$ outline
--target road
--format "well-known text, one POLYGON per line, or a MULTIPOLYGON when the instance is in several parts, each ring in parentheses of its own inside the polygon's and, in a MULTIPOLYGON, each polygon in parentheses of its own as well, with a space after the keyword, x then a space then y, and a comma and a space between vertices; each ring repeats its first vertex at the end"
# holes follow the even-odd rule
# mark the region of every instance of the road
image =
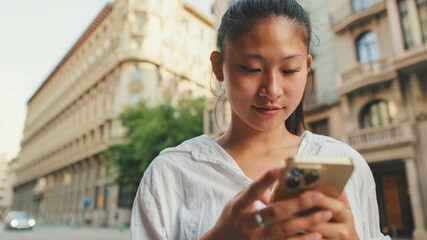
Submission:
POLYGON ((0 239, 3 240, 130 240, 130 231, 128 228, 120 232, 118 228, 94 228, 84 227, 80 228, 60 227, 36 227, 32 230, 21 230, 15 231, 5 230, 2 223, 0 225, 0 239))

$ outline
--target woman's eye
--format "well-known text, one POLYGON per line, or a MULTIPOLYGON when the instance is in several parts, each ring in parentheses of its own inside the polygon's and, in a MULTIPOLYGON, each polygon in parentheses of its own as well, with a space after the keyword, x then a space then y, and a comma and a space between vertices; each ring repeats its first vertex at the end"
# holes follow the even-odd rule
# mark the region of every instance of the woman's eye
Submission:
POLYGON ((259 69, 256 69, 244 66, 241 66, 242 69, 247 72, 252 73, 258 72, 262 70, 259 69))
POLYGON ((295 69, 293 70, 283 70, 283 73, 286 74, 292 74, 300 71, 300 69, 295 69))

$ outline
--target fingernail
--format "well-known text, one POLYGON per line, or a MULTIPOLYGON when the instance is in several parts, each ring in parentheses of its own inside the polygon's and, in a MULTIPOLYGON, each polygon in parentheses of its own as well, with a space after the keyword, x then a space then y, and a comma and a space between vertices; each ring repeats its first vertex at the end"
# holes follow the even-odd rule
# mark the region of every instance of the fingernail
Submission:
POLYGON ((322 221, 329 221, 332 217, 332 212, 330 211, 325 211, 321 213, 321 217, 320 215, 322 221))
POLYGON ((322 197, 318 194, 314 194, 311 196, 311 200, 313 204, 316 204, 320 202, 321 198, 322 197))
POLYGON ((323 236, 319 233, 314 233, 311 237, 312 240, 320 240, 322 237, 323 236))

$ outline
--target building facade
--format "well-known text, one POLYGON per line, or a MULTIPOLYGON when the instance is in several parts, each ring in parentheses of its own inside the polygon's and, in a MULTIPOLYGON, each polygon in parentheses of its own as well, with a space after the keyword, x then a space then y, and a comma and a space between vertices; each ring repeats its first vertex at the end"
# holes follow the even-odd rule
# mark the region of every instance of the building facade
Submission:
POLYGON ((416 239, 427 239, 426 224, 427 188, 427 153, 425 147, 427 143, 427 2, 423 0, 330 0, 332 30, 334 34, 338 89, 347 142, 362 154, 372 169, 376 181, 382 231, 394 237, 412 237, 416 239))
MULTIPOLYGON (((426 225, 427 193, 427 125, 427 0, 299 0, 301 4, 311 17, 313 31, 315 34, 310 52, 313 56, 313 65, 308 77, 305 107, 305 117, 307 129, 320 134, 328 135, 348 143, 363 155, 371 168, 377 185, 377 195, 380 214, 380 223, 383 233, 390 235, 394 239, 427 239, 426 225)), ((215 137, 224 132, 225 126, 217 127, 213 124, 215 104, 213 103, 206 109, 205 124, 205 132, 215 137)), ((213 10, 217 17, 217 26, 226 7, 234 1, 226 0, 217 0, 213 10)))
POLYGON ((6 158, 6 155, 0 155, 0 219, 3 219, 7 213, 10 209, 12 204, 12 189, 13 175, 10 170, 10 166, 9 164, 10 162, 8 158, 6 158))
POLYGON ((21 151, 12 165, 16 178, 13 187, 14 194, 13 209, 30 211, 39 221, 50 221, 65 224, 89 224, 95 226, 116 226, 130 223, 130 208, 133 201, 133 194, 114 184, 114 168, 110 167, 102 153, 111 143, 120 142, 125 130, 115 118, 127 107, 143 100, 152 106, 166 100, 176 102, 182 97, 196 97, 205 96, 210 93, 208 82, 210 74, 209 55, 214 47, 215 34, 212 20, 181 0, 118 0, 106 5, 80 38, 58 64, 28 102, 28 110, 21 147, 21 151))

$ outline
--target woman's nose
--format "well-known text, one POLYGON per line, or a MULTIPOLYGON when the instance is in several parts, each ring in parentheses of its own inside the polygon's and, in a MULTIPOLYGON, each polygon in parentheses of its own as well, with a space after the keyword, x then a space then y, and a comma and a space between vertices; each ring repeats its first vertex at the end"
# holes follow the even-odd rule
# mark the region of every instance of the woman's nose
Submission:
POLYGON ((262 83, 259 90, 259 94, 260 96, 268 98, 269 100, 273 100, 283 95, 283 80, 282 82, 280 73, 278 73, 272 71, 270 72, 266 73, 262 80, 262 83))

